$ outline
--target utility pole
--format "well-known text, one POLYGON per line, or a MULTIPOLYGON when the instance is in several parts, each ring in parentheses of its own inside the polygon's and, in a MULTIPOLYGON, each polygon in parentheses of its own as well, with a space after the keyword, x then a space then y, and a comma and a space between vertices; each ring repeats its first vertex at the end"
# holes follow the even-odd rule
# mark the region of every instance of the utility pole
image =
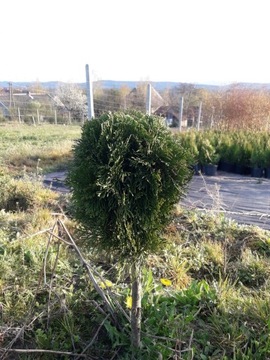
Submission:
POLYGON ((86 63, 86 83, 87 95, 88 113, 88 120, 91 120, 93 117, 94 119, 94 108, 93 99, 92 82, 90 78, 89 67, 88 63, 87 65, 86 63))
POLYGON ((151 115, 151 84, 148 84, 147 87, 147 92, 146 107, 146 113, 147 115, 151 115))
POLYGON ((182 96, 180 100, 180 104, 179 119, 179 131, 181 131, 182 127, 183 110, 183 108, 184 99, 182 96))

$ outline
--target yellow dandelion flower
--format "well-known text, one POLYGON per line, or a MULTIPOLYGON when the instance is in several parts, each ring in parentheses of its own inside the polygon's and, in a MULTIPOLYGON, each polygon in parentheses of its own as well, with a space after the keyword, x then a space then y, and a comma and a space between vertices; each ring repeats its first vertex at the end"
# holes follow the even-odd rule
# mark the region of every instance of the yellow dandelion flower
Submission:
POLYGON ((132 297, 131 296, 127 296, 126 301, 126 305, 128 309, 131 309, 132 307, 132 297))
POLYGON ((113 286, 113 284, 110 280, 106 280, 104 281, 100 284, 101 289, 102 288, 103 289, 108 288, 113 286))
POLYGON ((164 286, 171 286, 172 283, 171 280, 165 278, 161 278, 160 281, 164 286))

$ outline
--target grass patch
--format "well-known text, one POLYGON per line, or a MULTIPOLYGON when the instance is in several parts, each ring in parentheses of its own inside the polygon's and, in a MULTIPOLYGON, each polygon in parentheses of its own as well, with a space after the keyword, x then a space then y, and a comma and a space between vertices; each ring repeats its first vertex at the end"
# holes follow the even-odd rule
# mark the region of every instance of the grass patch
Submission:
POLYGON ((1 141, 0 148, 1 165, 8 168, 10 173, 17 175, 25 172, 29 173, 54 171, 66 168, 71 158, 71 150, 75 140, 80 137, 81 127, 77 125, 43 125, 39 126, 19 125, 14 124, 12 125, 0 125, 0 132, 1 141))
MULTIPOLYGON (((81 235, 79 227, 70 217, 69 195, 61 195, 43 188, 37 166, 42 167, 43 160, 49 166, 55 162, 59 166, 64 166, 74 141, 81 130, 77 128, 70 127, 56 126, 33 127, 21 125, 12 129, 4 126, 0 126, 0 133, 4 135, 5 146, 1 143, 0 189, 0 358, 15 359, 60 359, 77 358, 73 354, 84 354, 90 359, 130 359, 130 280, 125 266, 119 266, 118 260, 110 254, 89 247, 81 235), (11 170, 8 154, 13 145, 19 152, 18 162, 11 170), (58 152, 66 140, 70 141, 68 151, 62 153, 64 160, 52 157, 53 151, 58 152), (47 138, 47 148, 53 149, 46 160, 40 158, 40 149, 45 147, 47 138), (21 171, 28 155, 34 158, 27 171, 21 171), (80 258, 71 238, 76 240, 75 244, 80 250, 84 261, 80 258), (99 291, 89 276, 89 269, 96 281, 99 291), (114 318, 108 309, 108 304, 113 308, 114 318), (29 351, 24 353, 15 350, 29 351)), ((255 359, 262 360, 270 358, 270 232, 253 226, 239 226, 236 222, 226 220, 222 215, 216 216, 198 211, 188 211, 178 209, 162 237, 166 245, 160 253, 148 257, 143 273, 142 328, 143 332, 140 359, 229 360, 255 359)))
MULTIPOLYGON (((164 235, 167 247, 159 254, 149 257, 143 273, 144 294, 142 303, 143 333, 141 359, 157 358, 170 359, 265 359, 270 355, 269 332, 270 301, 268 244, 269 232, 253 227, 244 227, 225 220, 197 212, 192 213, 183 211, 178 213, 164 235), (225 238, 230 239, 230 246, 240 242, 244 248, 237 256, 229 257, 225 238), (190 229, 196 227, 196 237, 190 229), (256 246, 254 246, 254 234, 256 234, 256 246), (247 240, 244 247, 243 238, 247 240)), ((0 301, 2 308, 2 329, 7 329, 2 344, 3 348, 13 347, 41 349, 74 353, 84 352, 95 358, 109 359, 113 357, 120 359, 130 359, 129 324, 125 316, 129 317, 128 299, 130 295, 130 283, 124 267, 119 267, 118 261, 108 254, 102 254, 88 248, 80 237, 76 224, 64 216, 69 231, 74 237, 102 290, 112 303, 117 315, 116 324, 107 311, 106 305, 95 289, 72 246, 67 245, 68 236, 52 215, 54 202, 49 201, 35 207, 34 217, 32 208, 16 212, 1 211, 0 252, 0 301), (23 329, 23 337, 19 335, 13 344, 15 329, 23 329), (42 232, 38 224, 50 231, 42 232), (90 342, 89 350, 84 350, 90 342)), ((55 355, 45 354, 41 358, 53 359, 55 355)))

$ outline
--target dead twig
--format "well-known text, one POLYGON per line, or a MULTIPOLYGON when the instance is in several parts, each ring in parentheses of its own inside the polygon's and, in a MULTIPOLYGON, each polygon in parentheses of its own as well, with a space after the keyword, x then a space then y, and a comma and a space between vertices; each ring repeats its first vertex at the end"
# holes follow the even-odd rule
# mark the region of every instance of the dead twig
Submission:
MULTIPOLYGON (((106 320, 108 319, 109 315, 108 313, 107 315, 103 320, 101 324, 99 326, 95 334, 89 343, 83 350, 81 354, 84 354, 94 343, 98 335, 106 320)), ((79 359, 81 355, 79 355, 79 356, 74 359, 77 360, 79 359)))
POLYGON ((80 251, 69 232, 64 224, 61 220, 57 220, 57 222, 63 229, 68 237, 69 240, 74 249, 79 257, 82 264, 85 268, 90 279, 95 289, 101 297, 107 306, 108 309, 114 320, 116 321, 114 308, 112 303, 110 299, 106 296, 104 292, 100 287, 97 282, 95 278, 87 261, 85 260, 80 251))
POLYGON ((58 240, 57 246, 57 250, 56 257, 54 263, 52 272, 49 287, 49 296, 47 308, 48 317, 47 318, 47 329, 49 328, 50 316, 50 308, 51 298, 52 288, 54 277, 54 275, 57 264, 59 258, 60 246, 60 241, 58 240))
POLYGON ((0 359, 1 360, 5 359, 6 356, 8 352, 12 351, 11 347, 13 346, 13 345, 17 340, 24 332, 26 328, 31 327, 32 324, 38 319, 42 316, 43 316, 45 312, 43 310, 41 313, 34 317, 30 323, 28 324, 24 324, 19 330, 16 335, 8 345, 6 348, 0 348, 0 353, 2 353, 0 359))
POLYGON ((46 249, 44 257, 43 266, 43 270, 44 282, 45 286, 47 282, 46 277, 46 272, 47 260, 49 248, 51 241, 53 237, 53 233, 56 226, 56 223, 55 223, 52 228, 52 231, 49 232, 50 236, 49 236, 46 249))
POLYGON ((58 355, 62 355, 76 357, 76 359, 83 358, 92 359, 88 356, 90 355, 79 354, 70 352, 58 351, 53 350, 37 349, 11 349, 4 348, 0 349, 0 354, 1 352, 8 353, 29 354, 34 353, 49 354, 58 355))

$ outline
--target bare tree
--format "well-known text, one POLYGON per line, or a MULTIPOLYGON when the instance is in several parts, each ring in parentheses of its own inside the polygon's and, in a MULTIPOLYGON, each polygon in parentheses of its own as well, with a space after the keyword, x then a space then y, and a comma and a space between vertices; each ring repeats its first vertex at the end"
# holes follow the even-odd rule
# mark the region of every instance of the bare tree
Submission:
POLYGON ((74 84, 69 83, 61 85, 57 88, 56 95, 54 99, 58 107, 61 108, 65 107, 70 113, 73 119, 77 121, 80 121, 87 117, 87 98, 82 89, 78 87, 78 86, 74 84))

